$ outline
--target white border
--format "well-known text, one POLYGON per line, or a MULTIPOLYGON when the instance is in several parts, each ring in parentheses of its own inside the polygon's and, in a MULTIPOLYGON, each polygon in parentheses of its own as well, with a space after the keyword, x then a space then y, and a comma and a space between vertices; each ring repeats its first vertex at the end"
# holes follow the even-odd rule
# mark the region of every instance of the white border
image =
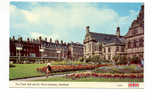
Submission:
MULTIPOLYGON (((4 99, 27 100, 41 100, 48 99, 69 100, 76 100, 83 99, 87 100, 98 99, 102 99, 111 100, 115 99, 119 100, 138 100, 142 100, 147 98, 151 98, 152 80, 151 75, 152 77, 152 62, 151 58, 152 52, 151 40, 152 36, 152 23, 151 25, 152 19, 152 4, 151 0, 100 0, 100 1, 105 2, 132 2, 145 2, 145 75, 145 85, 145 89, 96 89, 51 89, 46 88, 40 89, 33 89, 35 88, 30 89, 26 89, 22 88, 18 89, 14 88, 9 89, 8 74, 8 55, 9 45, 8 47, 9 28, 9 1, 4 0, 0 2, 0 18, 1 26, 0 33, 1 31, 0 47, 1 45, 0 54, 0 66, 1 64, 0 73, 0 80, 1 78, 0 87, 0 94, 1 94, 0 98, 4 99)), ((72 1, 77 2, 83 1, 83 2, 87 1, 91 2, 92 1, 98 2, 98 1, 92 0, 69 0, 72 1)), ((60 1, 70 1, 68 0, 57 0, 60 1)), ((31 0, 25 0, 27 1, 31 1, 31 0)), ((20 0, 15 0, 18 1, 22 1, 20 0)), ((49 1, 47 0, 42 0, 45 1, 49 1)), ((32 1, 36 1, 37 0, 33 0, 32 1)), ((54 1, 56 0, 51 0, 54 1)))

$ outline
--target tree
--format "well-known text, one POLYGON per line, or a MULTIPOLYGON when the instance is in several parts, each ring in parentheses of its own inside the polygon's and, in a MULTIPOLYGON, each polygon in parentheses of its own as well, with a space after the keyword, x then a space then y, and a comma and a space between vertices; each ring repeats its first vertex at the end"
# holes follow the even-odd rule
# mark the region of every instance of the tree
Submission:
POLYGON ((83 56, 82 58, 81 56, 79 59, 80 62, 83 62, 84 60, 83 56))
POLYGON ((112 58, 115 63, 117 64, 120 58, 120 55, 114 55, 116 56, 112 56, 114 57, 112 58))
POLYGON ((137 56, 133 56, 131 59, 131 63, 135 63, 136 64, 140 62, 140 58, 137 56))
POLYGON ((121 57, 120 55, 119 64, 127 64, 127 60, 128 61, 126 56, 122 55, 121 57))
POLYGON ((127 62, 128 61, 126 56, 122 55, 117 55, 113 57, 114 62, 117 64, 126 64, 127 62))

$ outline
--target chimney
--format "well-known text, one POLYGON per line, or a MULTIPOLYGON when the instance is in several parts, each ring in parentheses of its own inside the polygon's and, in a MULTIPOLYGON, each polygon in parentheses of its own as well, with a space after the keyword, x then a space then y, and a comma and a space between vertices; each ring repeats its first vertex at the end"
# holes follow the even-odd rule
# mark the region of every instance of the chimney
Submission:
POLYGON ((61 40, 61 44, 63 44, 63 40, 61 40))
POLYGON ((15 38, 13 35, 13 40, 14 42, 15 38))
POLYGON ((34 42, 36 42, 34 38, 33 41, 34 42))
POLYGON ((40 37, 39 35, 39 41, 43 40, 42 39, 41 35, 40 37))
POLYGON ((46 43, 47 42, 47 38, 45 38, 46 43))
POLYGON ((117 37, 120 37, 120 27, 117 27, 116 33, 117 37))
POLYGON ((29 38, 27 38, 28 43, 29 42, 29 38))
POLYGON ((50 43, 52 43, 52 38, 50 38, 50 43))
POLYGON ((22 41, 22 37, 19 37, 18 40, 21 41, 22 41))
POLYGON ((86 29, 86 33, 89 33, 90 32, 89 29, 91 27, 87 26, 86 29))

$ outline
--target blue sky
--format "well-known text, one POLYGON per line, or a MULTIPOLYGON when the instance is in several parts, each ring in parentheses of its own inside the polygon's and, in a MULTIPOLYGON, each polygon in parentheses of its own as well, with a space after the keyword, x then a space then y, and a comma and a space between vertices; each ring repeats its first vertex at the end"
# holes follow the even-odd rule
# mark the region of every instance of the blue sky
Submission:
POLYGON ((90 27, 90 31, 95 32, 110 34, 115 34, 116 28, 118 26, 120 27, 121 35, 125 35, 126 34, 131 23, 137 16, 139 12, 141 4, 143 3, 104 3, 100 2, 88 3, 65 3, 59 2, 61 3, 49 2, 10 2, 10 34, 11 38, 13 36, 17 37, 21 36, 25 39, 28 37, 37 39, 39 36, 50 38, 54 40, 59 39, 57 40, 62 40, 66 42, 72 42, 70 41, 83 43, 83 40, 85 36, 85 27, 89 25, 90 27))

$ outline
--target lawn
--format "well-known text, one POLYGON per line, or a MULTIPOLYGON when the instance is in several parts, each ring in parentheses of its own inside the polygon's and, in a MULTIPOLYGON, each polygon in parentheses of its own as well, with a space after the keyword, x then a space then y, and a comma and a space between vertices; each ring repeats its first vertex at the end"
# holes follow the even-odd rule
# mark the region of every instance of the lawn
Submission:
POLYGON ((9 69, 9 79, 13 79, 20 78, 28 77, 37 76, 44 75, 44 73, 37 72, 36 69, 38 67, 44 66, 44 64, 14 64, 16 67, 13 68, 13 67, 9 69))
MULTIPOLYGON (((40 76, 45 75, 45 73, 38 72, 36 69, 36 68, 44 66, 46 64, 13 64, 17 67, 14 67, 10 68, 9 73, 9 79, 25 78, 27 77, 40 76)), ((65 81, 80 82, 128 82, 132 81, 139 82, 143 82, 143 77, 142 79, 134 78, 136 79, 123 78, 125 79, 115 78, 107 78, 109 79, 103 78, 98 78, 92 77, 84 78, 80 78, 74 79, 62 77, 52 77, 52 78, 37 80, 34 81, 65 81)), ((62 72, 52 73, 55 74, 71 73, 76 73, 85 72, 89 70, 79 70, 81 71, 76 71, 62 72)), ((131 67, 132 69, 132 66, 131 67)))
MULTIPOLYGON (((38 72, 36 69, 36 68, 46 66, 46 64, 13 64, 17 67, 13 67, 9 69, 9 79, 12 79, 23 78, 36 76, 45 75, 45 73, 38 72)), ((81 70, 79 71, 74 71, 62 72, 52 73, 55 74, 63 74, 76 72, 75 73, 83 72, 86 70, 81 70)))
POLYGON ((118 78, 107 78, 109 79, 103 78, 96 78, 92 77, 84 78, 74 79, 74 80, 70 78, 60 77, 52 77, 50 78, 43 79, 37 80, 33 80, 36 81, 48 81, 55 82, 56 81, 61 82, 59 81, 63 82, 61 81, 68 82, 143 82, 143 79, 139 79, 135 78, 135 79, 126 78, 122 79, 118 78))

